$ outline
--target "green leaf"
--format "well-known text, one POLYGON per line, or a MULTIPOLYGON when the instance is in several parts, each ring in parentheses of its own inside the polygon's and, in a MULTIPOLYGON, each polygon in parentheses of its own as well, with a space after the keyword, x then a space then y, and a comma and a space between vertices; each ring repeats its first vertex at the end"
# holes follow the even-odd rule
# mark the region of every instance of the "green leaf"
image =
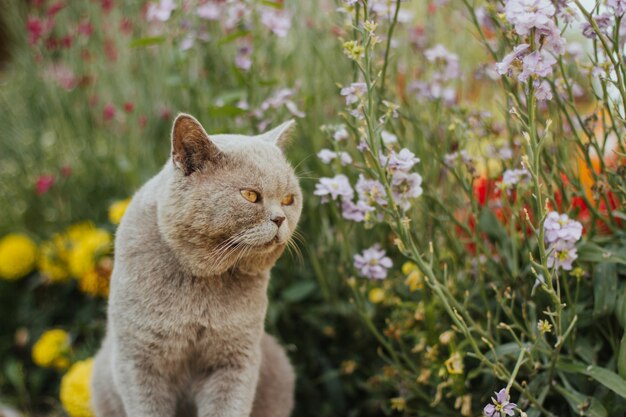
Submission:
POLYGON ((622 328, 626 328, 626 283, 621 281, 617 294, 617 298, 615 306, 614 313, 616 317, 622 328))
POLYGON ((618 353, 617 365, 618 373, 621 378, 626 380, 626 333, 625 331, 620 343, 620 347, 618 353))
POLYGON ((558 385, 555 385, 555 389, 565 398, 576 415, 594 417, 607 417, 608 415, 607 411, 603 405, 597 400, 595 398, 586 396, 577 391, 570 388, 566 389, 558 385))
POLYGON ((282 298, 286 301, 291 302, 297 302, 302 300, 309 296, 317 287, 316 283, 312 281, 303 281, 295 284, 286 289, 282 294, 282 298))
POLYGON ((594 278, 593 282, 594 292, 594 302, 593 317, 595 318, 611 314, 614 310, 618 293, 618 280, 616 264, 614 263, 601 263, 594 266, 594 278))
POLYGON ((585 242, 577 245, 578 261, 581 262, 606 263, 618 263, 626 265, 626 251, 624 247, 617 250, 603 248, 591 242, 585 242))
POLYGON ((479 215, 478 229, 484 232, 492 239, 501 242, 505 242, 507 238, 507 232, 491 210, 484 208, 479 215))
POLYGON ((145 47, 148 46, 160 44, 164 42, 166 38, 162 36, 156 36, 152 37, 147 37, 135 39, 130 42, 130 47, 133 48, 145 47))
POLYGON ((568 373, 577 373, 585 375, 593 379, 606 387, 622 397, 626 399, 626 380, 617 374, 605 368, 593 365, 587 365, 580 363, 570 363, 558 362, 557 368, 568 373))
POLYGON ((221 39, 217 44, 221 45, 232 42, 239 38, 243 37, 249 34, 251 32, 243 30, 242 31, 238 31, 231 34, 221 39))

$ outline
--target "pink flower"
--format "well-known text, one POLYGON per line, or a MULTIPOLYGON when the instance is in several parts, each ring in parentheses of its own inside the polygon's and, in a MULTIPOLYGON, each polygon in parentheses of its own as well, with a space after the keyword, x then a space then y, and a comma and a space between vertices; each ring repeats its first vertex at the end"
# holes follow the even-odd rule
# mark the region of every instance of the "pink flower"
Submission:
POLYGON ((380 280, 386 278, 388 269, 392 267, 393 264, 391 259, 387 257, 385 252, 378 243, 365 250, 360 254, 356 254, 353 259, 355 268, 359 271, 360 275, 367 278, 380 280))
POLYGON ((93 25, 88 21, 83 21, 79 23, 78 27, 78 31, 79 33, 88 37, 92 35, 94 30, 93 25))
POLYGON ((210 1, 200 6, 196 9, 196 13, 200 18, 208 20, 219 20, 221 13, 221 9, 220 5, 212 1, 210 1))
POLYGON ((115 107, 111 104, 106 104, 103 109, 103 116, 104 120, 108 121, 113 119, 116 113, 116 111, 115 107))
POLYGON ((106 13, 110 12, 113 8, 114 6, 114 0, 101 0, 101 4, 102 10, 106 13))
POLYGON ((41 196, 50 190, 50 188, 54 185, 55 181, 55 176, 50 174, 45 174, 38 177, 36 184, 36 192, 38 196, 41 196))
POLYGON ((176 9, 176 3, 172 0, 161 0, 157 3, 149 3, 146 17, 148 21, 159 21, 164 22, 169 20, 174 9, 176 9))
POLYGON ((281 10, 283 11, 272 8, 263 12, 261 16, 261 20, 262 24, 266 26, 273 33, 279 37, 285 37, 287 34, 291 26, 291 15, 287 11, 281 10))
POLYGON ((125 112, 127 113, 131 113, 134 109, 134 105, 132 102, 128 101, 124 103, 123 107, 125 112))
POLYGON ((51 17, 53 17, 61 10, 65 7, 65 3, 64 5, 61 1, 58 1, 50 6, 47 11, 47 15, 51 17))
POLYGON ((43 35, 44 31, 44 26, 43 22, 39 19, 35 17, 29 17, 26 24, 29 37, 29 43, 32 45, 36 44, 43 35))
POLYGON ((66 165, 60 168, 60 172, 63 177, 67 177, 71 176, 72 172, 72 169, 70 165, 66 165))

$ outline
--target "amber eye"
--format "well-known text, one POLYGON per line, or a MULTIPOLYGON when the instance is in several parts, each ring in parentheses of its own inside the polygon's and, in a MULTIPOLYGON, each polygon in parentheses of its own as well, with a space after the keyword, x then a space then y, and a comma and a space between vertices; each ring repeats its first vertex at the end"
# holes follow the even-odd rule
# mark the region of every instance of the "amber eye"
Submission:
POLYGON ((293 194, 289 194, 282 199, 281 204, 287 206, 292 205, 294 202, 294 196, 293 194))
POLYGON ((245 189, 240 191, 241 195, 247 200, 250 202, 255 203, 259 201, 260 197, 258 193, 252 190, 245 189))

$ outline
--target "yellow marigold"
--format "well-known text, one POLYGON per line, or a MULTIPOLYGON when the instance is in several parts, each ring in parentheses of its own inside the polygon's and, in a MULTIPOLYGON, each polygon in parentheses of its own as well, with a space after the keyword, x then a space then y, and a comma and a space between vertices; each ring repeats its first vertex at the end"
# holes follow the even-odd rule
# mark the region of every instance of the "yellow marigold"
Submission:
POLYGON ((371 302, 375 304, 380 303, 384 300, 385 296, 385 292, 383 289, 379 288, 374 288, 369 291, 368 297, 370 301, 371 302))
POLYGON ((69 276, 67 264, 67 247, 66 239, 60 235, 56 235, 50 240, 45 242, 41 245, 38 260, 38 269, 47 280, 51 282, 64 282, 69 276))
POLYGON ((32 356, 34 363, 41 367, 52 368, 59 370, 66 369, 69 365, 69 361, 68 356, 70 348, 70 339, 69 335, 66 331, 59 329, 53 329, 44 332, 34 345, 32 351, 32 356))
POLYGON ((75 363, 63 377, 60 386, 60 399, 64 409, 70 417, 93 417, 94 415, 90 405, 91 394, 90 391, 90 383, 93 365, 93 359, 91 358, 86 360, 75 363))
POLYGON ((111 223, 117 225, 120 223, 123 216, 131 200, 132 199, 128 198, 127 199, 114 202, 109 208, 108 215, 111 223))
POLYGON ((109 293, 110 271, 104 270, 102 267, 88 271, 79 281, 79 289, 83 292, 91 295, 95 297, 99 296, 103 297, 107 297, 109 293))
POLYGON ((69 253, 68 260, 69 269, 72 276, 80 279, 87 273, 95 268, 96 264, 97 258, 108 253, 111 249, 111 236, 106 230, 94 228, 84 233, 76 240, 72 239, 72 247, 69 253))
POLYGON ((9 234, 0 241, 0 277, 9 280, 15 280, 23 277, 32 271, 35 265, 37 249, 36 245, 31 239, 24 235, 18 234, 9 234))

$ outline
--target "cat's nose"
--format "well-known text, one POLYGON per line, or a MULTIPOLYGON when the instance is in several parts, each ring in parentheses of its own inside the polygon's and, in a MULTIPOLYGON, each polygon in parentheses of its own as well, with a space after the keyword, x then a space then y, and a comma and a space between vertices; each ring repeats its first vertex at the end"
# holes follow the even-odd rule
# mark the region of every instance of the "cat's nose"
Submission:
POLYGON ((283 216, 277 216, 271 219, 279 228, 285 219, 285 217, 283 216))

